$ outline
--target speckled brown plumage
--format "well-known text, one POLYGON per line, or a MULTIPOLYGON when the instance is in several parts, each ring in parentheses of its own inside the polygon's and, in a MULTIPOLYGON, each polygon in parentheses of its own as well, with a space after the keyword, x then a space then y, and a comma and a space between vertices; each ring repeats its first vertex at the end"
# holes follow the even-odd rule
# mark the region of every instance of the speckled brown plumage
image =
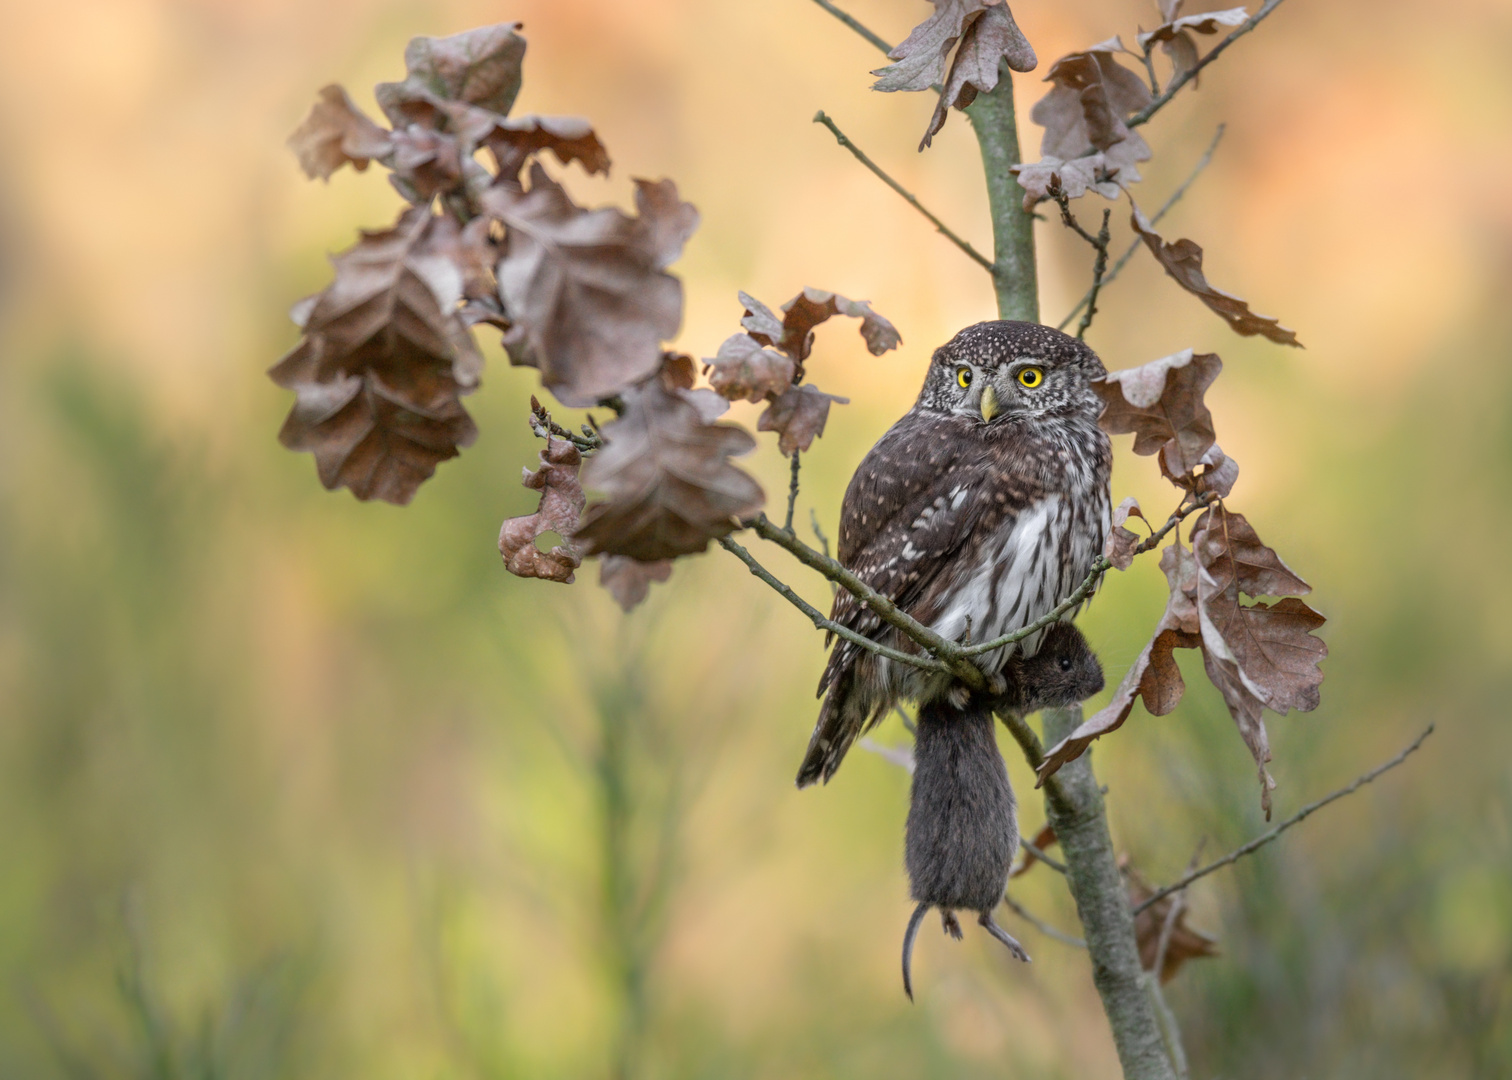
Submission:
MULTIPOLYGON (((1095 353, 1074 338, 1037 324, 997 320, 968 327, 934 353, 918 402, 874 445, 853 476, 843 503, 837 553, 840 561, 915 618, 953 640, 987 640, 1022 628, 1045 614, 1087 575, 1109 529, 1111 447, 1096 423, 1102 405, 1088 384, 1105 372, 1095 353), (1043 380, 1031 389, 1017 378, 1029 366, 1041 369, 1043 380), (1000 411, 984 420, 983 396, 990 385, 1000 411)), ((902 697, 928 702, 950 691, 950 679, 888 661, 841 639, 835 645, 818 690, 826 697, 797 780, 800 787, 832 776, 853 740, 902 697)), ((895 648, 914 646, 843 590, 837 596, 830 618, 895 648)), ((1019 647, 1032 656, 1039 642, 1034 637, 979 658, 987 670, 998 670, 1019 647)))

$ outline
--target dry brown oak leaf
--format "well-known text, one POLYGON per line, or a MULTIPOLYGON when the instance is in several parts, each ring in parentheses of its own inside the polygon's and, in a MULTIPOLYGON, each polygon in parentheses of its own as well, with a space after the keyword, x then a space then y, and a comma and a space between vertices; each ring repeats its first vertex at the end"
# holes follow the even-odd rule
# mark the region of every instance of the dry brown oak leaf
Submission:
MULTIPOLYGON (((1166 950, 1160 974, 1161 984, 1169 983, 1187 960, 1220 956, 1217 939, 1186 924, 1188 910, 1183 903, 1181 910, 1177 912, 1166 945, 1166 950)), ((1152 972, 1159 957, 1159 942, 1173 907, 1178 901, 1178 896, 1167 895, 1135 915, 1135 929, 1142 969, 1152 972)), ((1145 902, 1155 891, 1127 864, 1124 868, 1131 908, 1145 902)))
POLYGON ((1035 52, 1017 25, 1005 0, 933 0, 936 10, 888 54, 896 63, 871 72, 879 77, 873 88, 882 92, 927 90, 942 82, 939 99, 919 147, 922 151, 944 124, 950 107, 967 108, 979 92, 990 92, 998 83, 1000 62, 1005 60, 1013 71, 1028 72, 1038 64, 1035 52), (947 69, 947 58, 954 48, 955 54, 947 69))
POLYGON ((1323 674, 1318 664, 1327 657, 1327 645, 1313 634, 1326 620, 1297 597, 1312 591, 1258 536, 1243 516, 1218 505, 1205 512, 1193 528, 1192 541, 1197 570, 1195 589, 1205 667, 1211 681, 1220 691, 1242 738, 1256 761, 1266 816, 1270 815, 1270 791, 1276 786, 1265 768, 1270 756, 1262 706, 1284 715, 1288 710, 1311 711, 1319 705, 1323 674), (1285 597, 1274 604, 1242 601, 1262 596, 1285 597))
POLYGON ((746 333, 729 336, 720 346, 716 356, 705 360, 705 370, 712 388, 730 401, 746 400, 754 403, 769 397, 779 396, 791 386, 796 368, 791 358, 767 348, 746 333))
POLYGON ((518 35, 519 23, 490 25, 446 37, 415 37, 405 48, 406 79, 402 82, 378 84, 374 92, 381 108, 396 127, 417 123, 434 128, 440 126, 441 102, 459 102, 502 116, 507 115, 522 85, 521 65, 527 42, 518 35))
POLYGON ((287 141, 307 176, 324 180, 343 165, 350 164, 359 171, 365 170, 371 160, 385 157, 393 148, 390 132, 376 124, 357 108, 341 86, 333 84, 320 90, 320 98, 306 118, 287 141))
POLYGON ((627 613, 647 598, 651 583, 668 581, 672 570, 672 562, 668 560, 659 560, 652 562, 643 562, 620 555, 606 555, 601 558, 599 584, 608 590, 620 607, 627 613))
POLYGON ((1186 688, 1173 654, 1176 648, 1198 648, 1202 642, 1201 623, 1195 600, 1198 570, 1194 557, 1182 547, 1179 539, 1163 551, 1160 565, 1167 578, 1169 589, 1168 604, 1149 641, 1117 687, 1109 703, 1048 751, 1037 772, 1037 787, 1064 765, 1080 756, 1094 740, 1121 727, 1130 714, 1136 697, 1143 699, 1146 709, 1153 715, 1166 715, 1176 708, 1186 688))
POLYGON ((1220 27, 1235 27, 1247 19, 1247 9, 1237 8, 1178 18, 1174 15, 1181 5, 1161 4, 1164 23, 1153 31, 1139 34, 1137 38, 1140 48, 1146 50, 1154 43, 1159 42, 1172 64, 1174 78, 1196 67, 1198 60, 1198 51, 1193 32, 1209 35, 1216 33, 1220 27))
POLYGON ((1116 198, 1121 188, 1141 179, 1135 163, 1149 159, 1151 152, 1140 134, 1126 126, 1126 117, 1152 102, 1151 94, 1143 79, 1117 62, 1113 52, 1122 45, 1115 38, 1086 51, 1065 55, 1052 66, 1046 80, 1056 84, 1031 110, 1031 119, 1045 128, 1040 147, 1041 161, 1014 166, 1012 170, 1026 190, 1026 208, 1044 198, 1054 180, 1069 198, 1078 198, 1090 189, 1108 198, 1116 198))
POLYGON ((1212 310, 1224 318, 1235 332, 1243 336, 1261 335, 1278 344, 1302 347, 1293 331, 1279 324, 1278 319, 1253 313, 1246 301, 1209 284, 1202 271, 1203 249, 1188 238, 1167 243, 1136 207, 1131 218, 1132 226, 1167 273, 1185 289, 1200 299, 1212 310))
POLYGON ((523 469, 522 485, 542 493, 536 513, 504 520, 500 531, 498 545, 507 570, 516 576, 571 583, 582 559, 571 539, 586 501, 578 475, 583 456, 568 440, 548 439, 546 447, 540 451, 540 467, 534 471, 523 469), (536 540, 546 533, 556 533, 563 542, 544 552, 537 547, 536 540))
POLYGON ((849 399, 824 393, 813 386, 806 385, 790 386, 779 396, 775 397, 759 419, 757 431, 779 433, 779 451, 788 456, 800 451, 807 451, 815 438, 823 434, 831 404, 849 404, 849 399))
POLYGON ((734 530, 739 520, 754 515, 764 503, 764 494, 755 480, 729 463, 729 458, 753 450, 756 441, 747 431, 728 423, 707 423, 692 402, 664 385, 661 379, 653 378, 623 393, 625 413, 602 430, 606 445, 591 457, 584 473, 584 484, 605 494, 605 499, 589 506, 576 533, 587 554, 610 553, 648 562, 704 551, 710 541, 734 530))
POLYGON ((1116 569, 1125 570, 1132 564, 1140 540, 1137 534, 1125 527, 1128 517, 1135 516, 1145 519, 1136 499, 1130 497, 1123 500, 1113 513, 1109 535, 1105 543, 1103 554, 1116 569))
POLYGON ((889 321, 872 310, 868 302, 851 300, 838 294, 813 288, 806 288, 782 306, 783 315, 780 319, 764 304, 743 292, 737 294, 747 310, 740 323, 758 344, 775 347, 793 359, 801 378, 803 363, 811 353, 815 328, 832 317, 843 315, 861 319, 860 332, 871 355, 879 355, 901 344, 901 336, 889 321))
POLYGON ((677 258, 699 220, 695 208, 679 199, 673 182, 636 180, 637 218, 610 206, 589 211, 576 205, 538 163, 532 166, 529 191, 515 191, 505 186, 492 187, 481 199, 487 212, 506 226, 504 253, 497 270, 500 299, 511 324, 503 340, 513 364, 539 368, 543 383, 566 405, 587 406, 614 395, 656 372, 662 361, 661 342, 674 336, 681 322, 683 295, 680 281, 664 269, 677 258))
POLYGON ((1173 478, 1192 475, 1214 445, 1215 435, 1212 417, 1203 396, 1222 370, 1222 362, 1216 354, 1196 354, 1189 348, 1178 353, 1132 368, 1114 371, 1091 386, 1105 404, 1098 424, 1108 435, 1135 434, 1134 452, 1142 455, 1161 454, 1163 466, 1173 478))
POLYGON ((392 229, 364 233, 357 245, 334 257, 335 279, 321 294, 295 308, 306 335, 269 373, 275 382, 296 393, 296 402, 279 435, 285 447, 313 452, 322 484, 329 490, 345 485, 359 498, 406 504, 440 461, 453 457, 476 437, 476 428, 458 399, 476 388, 483 360, 457 311, 465 276, 446 251, 456 227, 420 207, 407 208, 392 229))

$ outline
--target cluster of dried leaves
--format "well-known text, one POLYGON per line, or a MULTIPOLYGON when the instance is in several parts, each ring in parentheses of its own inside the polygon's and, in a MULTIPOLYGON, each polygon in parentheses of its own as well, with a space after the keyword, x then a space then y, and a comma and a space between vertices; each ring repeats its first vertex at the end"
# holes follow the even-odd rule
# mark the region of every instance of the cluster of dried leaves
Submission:
MULTIPOLYGON (((303 338, 270 372, 297 399, 279 437, 290 448, 312 451, 323 485, 400 504, 477 433, 460 399, 477 387, 483 362, 471 329, 482 323, 500 329, 511 363, 538 369, 543 386, 565 405, 611 407, 617 418, 578 437, 561 428, 534 402, 532 426, 548 440, 537 470, 525 470, 525 486, 542 493, 536 513, 504 521, 498 544, 507 569, 520 576, 570 583, 585 557, 602 556, 600 580, 628 610, 670 573, 670 559, 699 551, 759 511, 765 500, 759 485, 730 461, 756 445, 748 431, 719 419, 732 399, 769 402, 757 428, 777 433, 783 454, 806 450, 823 430, 831 404, 844 401, 802 381, 816 325, 837 314, 857 317, 873 354, 898 345, 896 330, 861 301, 807 289, 776 313, 742 294, 745 332, 729 339, 705 368, 714 389, 696 389, 697 365, 663 347, 682 324, 683 286, 669 270, 699 222, 671 181, 635 180, 635 212, 578 206, 541 162, 548 151, 562 167, 576 162, 590 174, 608 172, 610 159, 590 124, 580 118, 509 115, 521 85, 525 44, 516 24, 501 24, 443 38, 416 38, 406 48, 406 79, 375 88, 388 128, 367 117, 340 86, 328 86, 289 142, 307 175, 324 179, 347 164, 360 171, 377 161, 408 204, 390 229, 364 233, 356 246, 334 257, 335 278, 325 290, 294 307, 303 338)), ((964 26, 979 51, 997 24, 970 17, 964 26)))
POLYGON ((937 90, 940 97, 920 144, 921 150, 930 145, 935 134, 944 126, 950 108, 966 109, 980 93, 990 92, 998 85, 1000 65, 1004 60, 1013 71, 1030 72, 1037 66, 1037 55, 1016 24, 1006 0, 934 0, 935 11, 888 54, 896 62, 871 73, 879 77, 873 88, 883 92, 937 90))
MULTIPOLYGON (((1266 768, 1270 755, 1262 709, 1310 711, 1317 706, 1326 646, 1314 633, 1325 619, 1298 598, 1311 590, 1225 501, 1238 479, 1239 467, 1216 443, 1213 419, 1203 397, 1223 367, 1218 357, 1189 350, 1130 369, 1113 372, 1094 386, 1106 404, 1100 424, 1111 435, 1133 434, 1135 453, 1156 456, 1163 475, 1183 493, 1183 500, 1206 496, 1214 499, 1190 527, 1189 543, 1184 544, 1178 527, 1160 560, 1170 588, 1167 606, 1148 643, 1115 691, 1112 700, 1048 753, 1039 771, 1041 780, 1081 754, 1093 740, 1123 725, 1138 697, 1152 715, 1166 715, 1178 705, 1185 688, 1174 654, 1175 649, 1200 649, 1206 675, 1220 692, 1257 766, 1266 816, 1274 783, 1266 768), (1268 604, 1261 597, 1281 598, 1268 604)), ((1144 516, 1132 498, 1118 508, 1104 554, 1115 567, 1127 568, 1139 541, 1128 520, 1144 516)))

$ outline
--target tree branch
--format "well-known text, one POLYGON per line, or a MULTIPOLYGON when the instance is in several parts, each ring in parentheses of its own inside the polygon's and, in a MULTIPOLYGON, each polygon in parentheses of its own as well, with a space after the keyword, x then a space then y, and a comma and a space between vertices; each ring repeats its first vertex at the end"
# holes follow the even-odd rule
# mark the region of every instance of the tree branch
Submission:
POLYGON ((1142 110, 1126 121, 1128 127, 1133 128, 1144 124, 1162 108, 1189 82, 1193 81, 1205 67, 1212 63, 1234 42, 1251 31, 1280 5, 1283 0, 1268 0, 1254 15, 1224 38, 1191 68, 1182 72, 1175 77, 1161 94, 1142 110))
POLYGON ((842 10, 828 0, 814 0, 818 5, 842 22, 885 54, 890 54, 893 46, 865 26, 852 16, 842 10))
POLYGON ((792 454, 789 492, 784 529, 790 533, 793 531, 793 524, 795 508, 800 488, 799 482, 801 462, 800 451, 796 450, 792 454))
MULTIPOLYGON (((1185 194, 1195 181, 1212 161, 1214 153, 1226 130, 1226 124, 1220 124, 1211 143, 1192 171, 1167 199, 1151 219, 1151 225, 1157 224, 1185 194)), ((1136 238, 1124 252, 1101 282, 1101 286, 1105 287, 1113 282, 1144 242, 1136 238)), ((1063 330, 1079 312, 1095 298, 1095 290, 1089 289, 1074 308, 1058 323, 1056 328, 1063 330)))
POLYGON ((883 170, 846 136, 826 113, 821 110, 815 114, 813 122, 823 124, 834 135, 840 145, 852 153, 860 162, 932 223, 939 232, 990 273, 995 273, 994 263, 979 252, 967 241, 952 230, 930 211, 910 192, 883 170))
POLYGON ((994 238, 994 282, 999 318, 1039 322, 1039 300, 1032 214, 1023 208, 1022 190, 1010 169, 1021 162, 1014 104, 1012 73, 1005 60, 1000 62, 998 85, 990 92, 979 94, 966 111, 978 141, 982 158, 994 238))
POLYGON ((745 524, 761 537, 782 547, 803 563, 852 593, 883 620, 932 653, 949 671, 973 690, 982 691, 988 689, 988 680, 981 670, 969 660, 963 647, 946 639, 902 611, 888 598, 877 592, 844 566, 810 548, 791 533, 776 526, 764 514, 745 524))
POLYGON ((1087 943, 1082 939, 1059 930, 1033 915, 1009 895, 1005 893, 1002 902, 1013 912, 1040 932, 1046 936, 1076 948, 1087 949, 1087 943))
POLYGON ((1361 787, 1404 762, 1435 730, 1436 724, 1430 724, 1410 745, 1389 761, 1359 777, 1347 786, 1305 806, 1295 814, 1265 833, 1210 864, 1186 874, 1175 882, 1157 890, 1132 909, 1137 914, 1168 895, 1183 890, 1193 882, 1237 861, 1273 841, 1282 833, 1323 807, 1353 793, 1361 787))
POLYGON ((792 589, 769 572, 742 546, 728 536, 719 540, 720 545, 745 563, 750 572, 772 588, 796 607, 813 622, 816 629, 822 629, 886 658, 926 670, 945 672, 950 670, 944 663, 928 655, 907 653, 883 645, 825 617, 822 613, 797 595, 792 589))

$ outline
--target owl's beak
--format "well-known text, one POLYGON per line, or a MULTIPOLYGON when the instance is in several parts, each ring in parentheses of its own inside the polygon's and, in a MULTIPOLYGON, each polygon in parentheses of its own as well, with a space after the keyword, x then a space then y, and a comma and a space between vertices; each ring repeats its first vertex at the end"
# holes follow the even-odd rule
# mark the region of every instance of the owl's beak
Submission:
POLYGON ((984 421, 989 422, 1001 411, 995 389, 990 383, 983 390, 980 402, 980 410, 984 421))

